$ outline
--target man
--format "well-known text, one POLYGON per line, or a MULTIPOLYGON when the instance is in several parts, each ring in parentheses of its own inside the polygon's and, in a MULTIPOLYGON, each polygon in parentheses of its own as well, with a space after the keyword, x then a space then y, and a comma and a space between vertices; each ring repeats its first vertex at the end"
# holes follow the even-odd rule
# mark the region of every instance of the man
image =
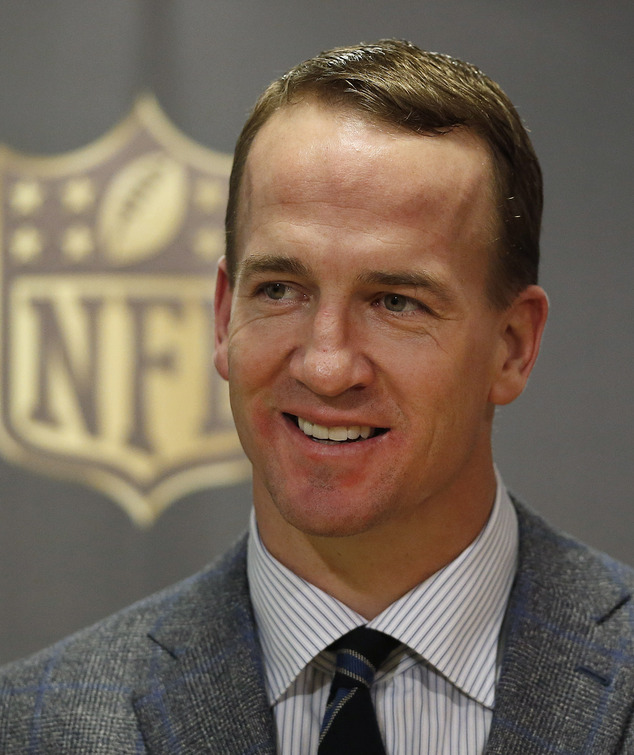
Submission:
POLYGON ((236 426, 253 467, 254 516, 249 536, 209 570, 1 673, 0 742, 5 753, 275 753, 347 752, 370 733, 378 741, 353 751, 397 753, 634 753, 633 575, 630 570, 556 532, 509 496, 492 462, 491 435, 494 409, 520 395, 536 359, 547 312, 547 296, 536 283, 542 178, 532 147, 515 110, 500 89, 473 66, 387 39, 374 45, 334 50, 301 64, 269 87, 258 102, 237 143, 227 216, 227 253, 219 268, 216 302, 216 368, 229 383, 236 426), (366 666, 349 637, 382 638, 385 662, 358 687, 338 687, 340 677, 351 676, 340 646, 366 666), (345 714, 364 698, 360 729, 349 725, 345 714), (349 744, 332 744, 332 734, 349 744))

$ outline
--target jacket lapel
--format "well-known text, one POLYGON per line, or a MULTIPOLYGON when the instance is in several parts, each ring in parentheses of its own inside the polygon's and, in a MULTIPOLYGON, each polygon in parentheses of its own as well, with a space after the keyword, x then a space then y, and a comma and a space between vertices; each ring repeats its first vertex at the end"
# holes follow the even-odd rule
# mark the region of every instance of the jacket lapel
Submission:
POLYGON ((148 637, 148 645, 152 654, 147 683, 135 696, 134 705, 145 746, 152 755, 166 755, 210 753, 228 755, 247 753, 273 755, 275 748, 274 726, 265 692, 261 659, 247 588, 244 546, 243 542, 239 549, 223 561, 219 568, 193 580, 189 586, 175 595, 172 605, 148 637))
POLYGON ((520 535, 520 558, 517 578, 512 592, 506 619, 505 643, 501 675, 496 690, 496 705, 486 755, 528 755, 540 753, 598 753, 617 752, 621 735, 631 711, 634 686, 631 659, 630 592, 608 575, 608 566, 576 543, 557 535, 538 519, 519 507, 520 535))

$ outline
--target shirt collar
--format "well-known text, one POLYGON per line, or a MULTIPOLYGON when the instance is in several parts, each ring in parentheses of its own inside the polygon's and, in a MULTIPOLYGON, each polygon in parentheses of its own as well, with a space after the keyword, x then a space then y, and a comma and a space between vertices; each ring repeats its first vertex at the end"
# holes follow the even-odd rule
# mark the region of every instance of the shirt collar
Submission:
POLYGON ((259 537, 254 514, 251 518, 247 563, 250 591, 263 652, 269 702, 275 703, 311 660, 342 635, 356 627, 364 624, 391 635, 406 645, 410 651, 399 668, 403 669, 423 659, 463 692, 490 709, 493 705, 497 668, 498 639, 517 563, 518 541, 517 518, 505 487, 498 474, 497 494, 489 520, 478 536, 456 559, 389 606, 370 622, 339 601, 287 569, 268 552, 259 537))

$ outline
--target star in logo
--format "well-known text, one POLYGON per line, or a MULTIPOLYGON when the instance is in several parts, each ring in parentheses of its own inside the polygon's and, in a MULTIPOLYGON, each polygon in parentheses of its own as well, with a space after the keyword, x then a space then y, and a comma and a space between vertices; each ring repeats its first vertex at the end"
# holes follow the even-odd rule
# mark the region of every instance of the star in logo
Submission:
POLYGON ((69 211, 76 214, 80 214, 94 204, 96 194, 93 182, 90 178, 84 176, 70 179, 65 183, 62 192, 61 201, 63 206, 69 211))
POLYGON ((24 225, 17 228, 13 234, 10 243, 10 251, 13 257, 17 260, 24 263, 28 263, 34 260, 41 254, 43 247, 42 237, 37 228, 29 225, 24 225))
POLYGON ((197 181, 194 193, 194 200, 196 204, 202 211, 210 214, 223 207, 226 201, 226 191, 219 182, 206 179, 201 179, 197 181))
POLYGON ((203 259, 211 260, 215 260, 223 253, 225 237, 222 228, 212 227, 202 227, 197 232, 193 241, 193 249, 196 254, 203 259))
POLYGON ((73 261, 78 262, 90 256, 94 250, 94 241, 92 231, 88 226, 76 224, 67 228, 62 238, 61 245, 61 249, 64 255, 69 259, 73 261))
POLYGON ((22 180, 15 183, 10 191, 9 202, 10 207, 17 213, 24 216, 31 215, 39 209, 43 202, 43 193, 40 184, 33 180, 22 180))

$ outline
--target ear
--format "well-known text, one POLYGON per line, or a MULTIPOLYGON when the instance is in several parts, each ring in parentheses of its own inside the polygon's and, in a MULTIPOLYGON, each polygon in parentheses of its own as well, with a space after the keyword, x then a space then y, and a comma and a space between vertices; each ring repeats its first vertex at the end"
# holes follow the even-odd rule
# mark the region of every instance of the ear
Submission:
POLYGON ((517 398, 523 391, 538 355, 542 336, 548 313, 548 299, 546 293, 540 286, 532 285, 521 291, 506 311, 502 322, 504 330, 502 336, 503 345, 501 363, 495 380, 490 390, 489 399, 491 403, 499 405, 508 404, 517 398))
POLYGON ((228 338, 232 298, 233 292, 228 277, 226 260, 224 256, 219 260, 218 266, 214 304, 214 320, 215 340, 214 363, 218 372, 224 379, 228 381, 228 338))

